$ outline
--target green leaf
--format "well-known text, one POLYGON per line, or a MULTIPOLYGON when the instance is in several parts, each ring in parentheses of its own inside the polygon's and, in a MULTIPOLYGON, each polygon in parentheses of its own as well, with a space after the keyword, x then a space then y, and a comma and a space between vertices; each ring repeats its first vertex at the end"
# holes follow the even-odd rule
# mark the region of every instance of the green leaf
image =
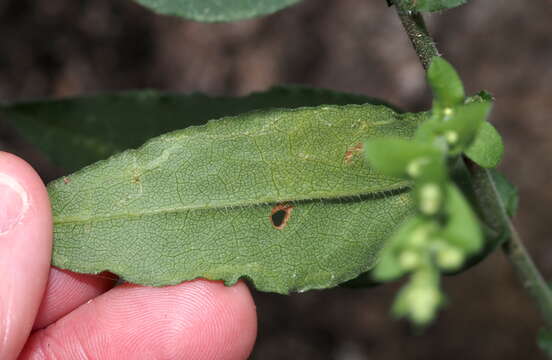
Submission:
POLYGON ((372 277, 377 281, 383 282, 387 282, 395 280, 401 277, 406 274, 406 270, 402 268, 396 256, 390 252, 383 252, 381 256, 378 264, 375 268, 372 273, 372 277))
POLYGON ((444 297, 439 287, 439 282, 440 278, 438 272, 431 267, 427 267, 414 273, 408 284, 401 289, 393 305, 392 311, 393 315, 399 318, 406 317, 418 326, 424 326, 431 322, 435 317, 437 312, 444 304, 444 297))
POLYGON ((519 200, 519 196, 517 188, 512 184, 508 180, 505 176, 495 169, 492 169, 489 171, 500 198, 506 209, 508 216, 513 217, 517 212, 519 200))
POLYGON ((242 20, 263 15, 270 14, 299 2, 301 0, 198 0, 134 0, 158 13, 168 15, 174 15, 193 20, 205 22, 226 22, 242 20))
MULTIPOLYGON (((461 272, 477 264, 498 248, 504 241, 508 240, 510 236, 510 232, 505 223, 502 228, 496 228, 496 225, 492 226, 491 224, 480 223, 482 234, 483 232, 484 242, 482 250, 466 259, 466 262, 462 265, 461 272)), ((479 192, 476 192, 469 172, 465 165, 464 161, 459 159, 454 168, 453 177, 455 182, 461 190, 464 196, 479 219, 483 216, 482 209, 478 209, 479 204, 478 200, 479 192)), ((495 169, 488 169, 489 172, 509 215, 512 216, 511 212, 517 205, 517 189, 511 184, 495 169)), ((447 274, 453 275, 461 271, 447 272, 447 274)))
POLYGON ((426 142, 437 137, 442 137, 442 141, 447 143, 449 147, 449 155, 457 155, 465 151, 473 142, 481 126, 485 121, 490 111, 492 104, 488 102, 473 102, 455 107, 450 109, 450 115, 444 121, 434 116, 427 121, 421 124, 416 133, 416 139, 422 142, 426 142))
POLYGON ((454 185, 449 185, 448 189, 447 200, 445 206, 448 217, 447 224, 443 230, 442 235, 447 242, 463 250, 470 255, 477 253, 483 247, 483 237, 479 223, 475 214, 459 189, 454 185))
POLYGON ((422 247, 429 240, 428 236, 433 229, 430 225, 427 224, 424 218, 416 217, 411 217, 404 221, 386 243, 384 248, 381 253, 380 258, 376 266, 372 272, 372 278, 377 281, 384 282, 395 280, 399 278, 411 270, 408 264, 401 263, 400 255, 407 249, 412 253, 416 253, 416 247, 422 247))
POLYGON ((488 122, 485 122, 480 125, 475 138, 472 143, 465 152, 466 156, 479 165, 486 168, 494 168, 501 162, 504 151, 504 146, 500 135, 493 125, 488 122))
POLYGON ((484 123, 490 112, 493 103, 485 102, 478 103, 471 103, 454 108, 454 114, 451 120, 445 122, 444 131, 445 137, 449 133, 453 132, 457 134, 458 141, 452 144, 451 153, 459 153, 465 151, 467 147, 471 145, 475 138, 482 123, 484 123))
POLYGON ((400 0, 409 10, 422 11, 437 11, 455 7, 465 4, 468 0, 400 0))
POLYGON ((399 257, 404 248, 408 246, 414 232, 423 224, 423 220, 417 217, 413 217, 408 219, 397 229, 386 243, 377 265, 372 272, 372 278, 377 281, 385 282, 395 280, 407 273, 408 269, 401 265, 399 257))
MULTIPOLYGON (((365 149, 364 153, 370 165, 383 174, 398 178, 405 178, 416 177, 417 173, 422 174, 427 173, 426 169, 422 170, 422 168, 428 167, 435 167, 434 164, 444 164, 442 152, 433 145, 421 142, 398 138, 376 138, 365 141, 365 149)), ((444 175, 436 171, 435 176, 444 175)))
POLYGON ((328 104, 338 105, 371 103, 384 105, 382 101, 359 95, 338 93, 332 91, 298 86, 274 87, 267 91, 240 98, 224 97, 211 97, 199 94, 188 95, 164 93, 148 90, 74 98, 17 103, 5 105, 0 109, 25 138, 35 145, 57 165, 71 172, 127 149, 140 146, 149 139, 167 132, 184 128, 191 125, 200 125, 211 119, 238 114, 258 109, 275 108, 281 107, 290 108, 328 104))
POLYGON ((230 285, 242 277, 248 279, 260 290, 282 293, 335 286, 371 269, 376 261, 381 247, 397 225, 413 211, 413 203, 405 182, 379 174, 365 165, 359 146, 365 138, 387 136, 410 138, 422 116, 397 113, 387 107, 370 105, 349 105, 281 110, 259 111, 210 122, 206 125, 173 132, 153 139, 138 149, 123 152, 50 184, 48 188, 53 209, 55 227, 53 257, 53 265, 78 272, 93 273, 109 270, 131 282, 148 285, 169 285, 196 278, 221 279, 230 285))
POLYGON ((434 94, 435 101, 443 108, 453 107, 464 102, 465 95, 462 81, 452 65, 442 58, 437 56, 433 58, 427 73, 428 81, 434 94))

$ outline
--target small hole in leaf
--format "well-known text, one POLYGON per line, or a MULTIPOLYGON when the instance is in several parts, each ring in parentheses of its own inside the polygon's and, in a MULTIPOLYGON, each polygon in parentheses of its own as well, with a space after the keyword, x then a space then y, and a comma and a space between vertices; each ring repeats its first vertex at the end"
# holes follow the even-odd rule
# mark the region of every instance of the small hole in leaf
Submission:
POLYGON ((286 204, 278 204, 272 209, 271 213, 270 220, 274 228, 281 230, 286 226, 288 221, 290 217, 293 206, 286 204))
POLYGON ((287 214, 286 211, 282 210, 280 210, 278 211, 272 215, 272 222, 274 226, 278 228, 278 227, 282 226, 282 225, 287 214))

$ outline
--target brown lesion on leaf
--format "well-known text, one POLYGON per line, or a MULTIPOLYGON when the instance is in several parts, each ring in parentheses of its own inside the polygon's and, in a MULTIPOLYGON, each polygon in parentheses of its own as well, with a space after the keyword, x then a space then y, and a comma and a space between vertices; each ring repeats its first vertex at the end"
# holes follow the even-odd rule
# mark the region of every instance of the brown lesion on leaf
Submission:
POLYGON ((66 177, 63 177, 63 180, 64 184, 69 184, 70 182, 70 178, 66 177))
POLYGON ((293 211, 294 206, 285 203, 283 204, 278 204, 273 207, 271 211, 270 219, 271 223, 275 229, 282 230, 287 224, 291 215, 292 209, 293 211))
POLYGON ((362 143, 358 143, 354 145, 350 147, 349 147, 345 153, 343 160, 346 164, 351 164, 353 160, 353 158, 361 153, 363 149, 363 145, 362 143))

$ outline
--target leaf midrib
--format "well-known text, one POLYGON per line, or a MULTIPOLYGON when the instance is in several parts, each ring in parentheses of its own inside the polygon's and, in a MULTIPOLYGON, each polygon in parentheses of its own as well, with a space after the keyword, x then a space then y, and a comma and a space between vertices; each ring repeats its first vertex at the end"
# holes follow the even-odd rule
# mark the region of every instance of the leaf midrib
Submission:
POLYGON ((363 192, 356 192, 333 194, 327 196, 311 197, 284 198, 278 199, 255 199, 247 200, 237 203, 221 203, 213 205, 201 204, 145 211, 140 213, 122 213, 99 216, 64 216, 60 217, 54 215, 54 225, 88 223, 99 222, 130 218, 138 218, 163 214, 168 214, 192 211, 246 208, 283 203, 325 201, 363 201, 364 197, 383 195, 408 189, 410 185, 408 181, 402 181, 387 187, 383 190, 381 189, 363 192))

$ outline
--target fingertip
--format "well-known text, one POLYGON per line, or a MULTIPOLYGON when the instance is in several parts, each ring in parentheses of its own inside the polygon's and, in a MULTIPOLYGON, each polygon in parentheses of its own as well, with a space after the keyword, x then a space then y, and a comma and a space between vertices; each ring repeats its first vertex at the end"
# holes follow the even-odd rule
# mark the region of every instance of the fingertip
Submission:
POLYGON ((113 288, 117 281, 117 277, 113 274, 106 272, 97 275, 76 273, 66 270, 51 267, 45 292, 33 326, 33 330, 41 329, 53 323, 86 302, 113 288))
MULTIPOLYGON (((128 318, 139 319, 150 324, 149 329, 144 329, 138 336, 126 337, 119 342, 123 354, 145 345, 141 351, 146 351, 150 348, 155 348, 155 358, 218 359, 238 360, 247 358, 251 352, 256 338, 257 328, 256 308, 250 292, 242 281, 230 287, 225 286, 222 282, 199 279, 174 286, 158 288, 144 287, 131 284, 125 284, 113 290, 112 299, 119 295, 127 298, 120 301, 111 301, 109 310, 113 314, 105 318, 118 319, 126 309, 128 318), (128 308, 131 302, 134 308, 128 308)), ((96 309, 102 304, 96 302, 96 309)), ((122 354, 117 354, 114 358, 122 354)))
POLYGON ((23 160, 12 154, 0 152, 0 282, 3 288, 0 294, 0 358, 14 358, 20 350, 30 331, 44 291, 49 271, 52 241, 52 219, 50 206, 46 189, 40 178, 33 168, 23 160))
POLYGON ((231 287, 225 287, 222 283, 203 280, 196 280, 178 285, 159 288, 145 287, 127 284, 115 288, 79 308, 48 328, 35 332, 22 355, 22 359, 33 358, 34 355, 47 352, 51 357, 68 358, 77 351, 83 351, 95 358, 110 359, 130 358, 191 359, 224 359, 233 360, 246 359, 252 351, 257 331, 256 309, 248 288, 241 282, 231 287))
POLYGON ((202 280, 197 280, 191 284, 211 293, 211 305, 205 313, 204 324, 205 322, 204 332, 198 342, 204 347, 199 351, 207 353, 211 350, 213 356, 206 356, 205 359, 215 358, 232 359, 247 359, 253 348, 257 333, 257 321, 256 308, 250 292, 246 284, 240 281, 236 285, 229 287, 225 286, 220 282, 213 282, 202 280))

